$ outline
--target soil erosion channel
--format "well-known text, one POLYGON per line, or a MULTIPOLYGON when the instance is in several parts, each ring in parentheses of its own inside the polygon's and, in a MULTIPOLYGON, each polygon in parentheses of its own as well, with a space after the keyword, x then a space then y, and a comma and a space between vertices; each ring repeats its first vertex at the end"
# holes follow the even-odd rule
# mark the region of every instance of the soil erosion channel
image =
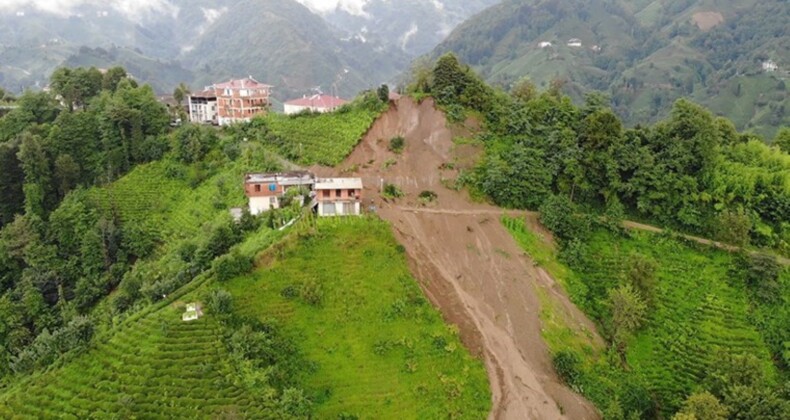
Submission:
POLYGON ((457 168, 478 153, 472 146, 455 145, 453 136, 465 133, 448 128, 444 114, 436 109, 431 99, 418 103, 404 96, 377 120, 351 155, 337 169, 315 168, 320 175, 362 176, 365 186, 364 205, 368 207, 374 199, 380 216, 391 223, 398 239, 405 248, 412 270, 431 300, 442 312, 445 318, 459 327, 462 338, 469 349, 484 358, 492 391, 493 407, 489 417, 493 419, 553 419, 557 418, 594 419, 600 417, 591 403, 561 384, 553 369, 549 352, 541 337, 539 288, 543 290, 570 326, 598 338, 593 324, 570 302, 553 280, 524 253, 499 221, 503 211, 493 206, 470 201, 465 194, 446 187, 457 175, 457 168), (391 204, 381 200, 379 190, 383 182, 398 185, 406 196, 391 204), (405 149, 399 154, 389 151, 390 139, 397 136, 405 137, 405 149), (438 197, 425 207, 420 204, 418 196, 422 191, 433 191, 438 197))

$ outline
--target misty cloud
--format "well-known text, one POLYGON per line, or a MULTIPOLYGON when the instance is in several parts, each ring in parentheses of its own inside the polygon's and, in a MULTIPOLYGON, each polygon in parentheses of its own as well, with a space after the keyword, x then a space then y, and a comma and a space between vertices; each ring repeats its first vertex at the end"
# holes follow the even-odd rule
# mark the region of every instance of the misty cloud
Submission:
POLYGON ((336 9, 340 9, 345 11, 352 15, 369 17, 369 16, 364 10, 364 6, 371 0, 296 0, 299 2, 313 10, 320 13, 331 11, 336 9))
POLYGON ((177 14, 178 9, 167 0, 0 0, 0 11, 14 13, 36 10, 63 16, 69 16, 75 14, 78 8, 85 7, 95 8, 96 12, 111 10, 115 11, 135 20, 139 20, 152 13, 159 14, 163 13, 173 15, 177 14))

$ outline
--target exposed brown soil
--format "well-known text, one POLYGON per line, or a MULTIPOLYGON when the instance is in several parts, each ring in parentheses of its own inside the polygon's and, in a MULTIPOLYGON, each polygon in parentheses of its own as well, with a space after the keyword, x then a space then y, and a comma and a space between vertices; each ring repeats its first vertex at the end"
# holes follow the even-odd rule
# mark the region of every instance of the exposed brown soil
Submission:
POLYGON ((693 20, 700 30, 704 31, 708 31, 712 29, 725 21, 724 17, 721 13, 715 12, 699 12, 694 14, 692 18, 693 20))
MULTIPOLYGON (((541 337, 539 288, 543 288, 572 327, 592 336, 595 343, 601 343, 594 326, 566 297, 559 286, 525 254, 498 220, 505 211, 490 205, 471 201, 467 195, 449 188, 457 175, 458 167, 465 165, 474 152, 472 146, 456 146, 452 138, 474 128, 472 124, 455 132, 447 127, 446 119, 430 99, 418 104, 405 96, 376 122, 357 148, 338 169, 313 168, 320 175, 362 176, 365 186, 365 206, 375 205, 380 216, 391 223, 396 236, 406 249, 412 271, 429 297, 448 321, 458 326, 464 343, 485 361, 492 390, 493 408, 489 417, 495 419, 554 419, 558 418, 595 419, 600 417, 594 406, 582 397, 561 384, 553 369, 549 352, 541 337), (397 184, 407 195, 393 203, 380 199, 379 189, 382 183, 397 184), (406 147, 400 156, 388 150, 389 138, 402 135, 406 140, 406 147), (428 189, 439 196, 433 203, 421 203, 418 194, 428 189)), ((535 226, 534 216, 526 219, 535 226)))

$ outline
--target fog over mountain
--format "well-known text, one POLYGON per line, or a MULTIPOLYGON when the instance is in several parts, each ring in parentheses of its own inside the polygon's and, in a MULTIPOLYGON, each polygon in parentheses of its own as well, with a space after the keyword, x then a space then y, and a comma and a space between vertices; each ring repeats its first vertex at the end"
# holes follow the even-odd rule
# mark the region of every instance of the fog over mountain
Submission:
POLYGON ((401 1, 379 0, 146 0, 142 1, 124 0, 0 0, 0 86, 14 92, 46 86, 51 71, 60 65, 108 67, 122 64, 138 80, 149 83, 159 92, 169 92, 181 80, 197 88, 216 80, 251 75, 277 86, 276 94, 284 98, 309 92, 316 87, 351 97, 359 91, 391 80, 409 66, 412 59, 431 50, 460 22, 498 0, 409 0, 401 1))

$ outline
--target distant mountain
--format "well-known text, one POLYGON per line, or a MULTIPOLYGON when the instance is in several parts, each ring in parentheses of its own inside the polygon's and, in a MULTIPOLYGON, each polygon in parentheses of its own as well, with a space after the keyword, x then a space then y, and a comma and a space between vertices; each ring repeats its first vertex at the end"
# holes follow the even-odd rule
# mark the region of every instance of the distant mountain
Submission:
MULTIPOLYGON (((369 42, 396 48, 410 55, 415 56, 427 53, 446 37, 456 26, 483 9, 499 2, 501 0, 367 0, 359 2, 361 7, 352 8, 341 2, 333 9, 325 10, 321 12, 325 19, 351 37, 369 42)), ((311 5, 311 0, 297 0, 304 4, 311 5)))
POLYGON ((348 96, 387 81, 407 65, 410 58, 404 53, 393 49, 379 48, 358 39, 345 39, 325 21, 306 7, 292 0, 270 0, 264 3, 254 0, 242 0, 227 9, 212 22, 183 56, 184 65, 195 70, 198 84, 205 84, 213 80, 223 80, 233 76, 252 74, 260 80, 276 86, 276 91, 289 97, 319 86, 322 90, 348 96))
POLYGON ((303 95, 319 87, 325 92, 347 96, 391 80, 408 66, 412 58, 433 48, 457 23, 498 0, 408 0, 402 1, 366 0, 356 15, 344 8, 312 10, 299 3, 316 4, 305 0, 155 0, 142 3, 112 2, 101 4, 91 0, 74 0, 57 4, 58 8, 49 7, 52 3, 37 3, 32 0, 18 0, 16 8, 0 4, 0 85, 13 92, 46 85, 51 72, 59 65, 108 67, 122 64, 140 81, 152 84, 157 91, 168 92, 181 80, 198 89, 213 82, 251 75, 275 86, 275 95, 281 99, 303 95), (137 13, 128 13, 131 6, 137 13))
POLYGON ((630 123, 647 123, 663 117, 676 97, 687 96, 732 119, 740 129, 751 130, 772 138, 777 126, 790 125, 790 97, 785 86, 790 64, 790 6, 786 0, 507 0, 480 13, 460 26, 430 54, 435 57, 452 50, 492 82, 507 86, 527 75, 539 86, 545 86, 553 79, 565 79, 567 92, 579 99, 586 90, 601 90, 611 93, 615 109, 630 123), (774 62, 779 68, 775 71, 765 71, 762 66, 774 62))

